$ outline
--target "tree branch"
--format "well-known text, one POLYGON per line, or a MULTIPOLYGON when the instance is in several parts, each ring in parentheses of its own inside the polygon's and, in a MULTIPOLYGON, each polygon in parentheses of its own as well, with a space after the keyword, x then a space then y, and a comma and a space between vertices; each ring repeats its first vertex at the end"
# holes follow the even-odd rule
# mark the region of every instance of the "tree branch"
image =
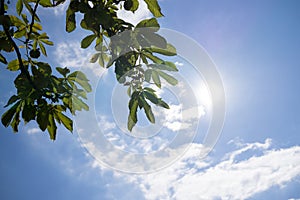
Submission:
POLYGON ((34 7, 32 14, 31 22, 30 24, 28 36, 25 42, 26 44, 28 43, 30 39, 30 35, 32 34, 32 31, 35 19, 34 21, 34 19, 36 14, 37 8, 39 4, 40 0, 37 0, 37 1, 34 7))

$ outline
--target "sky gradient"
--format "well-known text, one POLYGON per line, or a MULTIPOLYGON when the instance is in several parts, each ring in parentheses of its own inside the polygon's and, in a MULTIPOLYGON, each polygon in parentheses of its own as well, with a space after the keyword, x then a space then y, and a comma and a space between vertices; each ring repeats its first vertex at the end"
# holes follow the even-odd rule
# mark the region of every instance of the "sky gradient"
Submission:
MULTIPOLYGON (((22 124, 18 134, 13 134, 11 129, 0 126, 0 186, 0 199, 31 199, 105 199, 222 199, 300 199, 300 104, 300 81, 299 77, 300 67, 300 2, 296 0, 282 1, 277 0, 229 1, 181 1, 161 0, 160 3, 165 17, 159 20, 162 27, 183 33, 197 42, 206 50, 217 67, 225 88, 226 102, 226 117, 221 136, 212 152, 204 159, 199 159, 199 152, 206 148, 198 140, 193 142, 186 154, 170 166, 155 173, 140 175, 123 173, 100 165, 82 145, 76 130, 72 135, 59 127, 56 142, 50 141, 47 133, 40 132, 32 122, 26 125, 22 124)), ((92 67, 86 61, 92 50, 80 50, 80 41, 87 32, 79 31, 70 34, 64 33, 64 7, 62 6, 54 10, 41 10, 40 17, 55 46, 48 49, 49 61, 54 66, 68 66, 75 70, 79 67, 92 67)), ((117 144, 140 151, 148 151, 145 144, 138 144, 108 133, 116 133, 110 109, 104 110, 96 106, 99 122, 107 132, 107 136, 117 144)), ((0 83, 2 94, 0 98, 0 114, 6 110, 2 107, 15 90, 12 81, 17 74, 7 71, 3 65, 0 69, 0 83)), ((135 23, 141 18, 150 16, 143 5, 135 16, 129 15, 125 17, 135 23)), ((112 69, 103 77, 103 85, 111 82, 113 73, 112 69)), ((97 95, 111 90, 100 85, 97 89, 97 95)), ((104 93, 101 102, 110 102, 110 96, 104 93)), ((91 68, 97 74, 103 73, 100 69, 91 68)), ((156 144, 164 144, 159 140, 155 140, 156 144)), ((209 112, 204 117, 209 117, 209 112)))

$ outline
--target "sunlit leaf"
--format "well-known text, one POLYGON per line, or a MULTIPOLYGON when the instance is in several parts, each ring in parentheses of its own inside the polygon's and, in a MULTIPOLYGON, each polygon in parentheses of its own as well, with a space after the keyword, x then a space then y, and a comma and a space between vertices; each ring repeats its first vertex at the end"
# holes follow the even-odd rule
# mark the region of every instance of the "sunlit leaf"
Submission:
POLYGON ((171 76, 161 71, 157 71, 159 75, 160 76, 165 79, 168 83, 172 85, 176 85, 178 82, 178 80, 171 76))
POLYGON ((55 140, 56 138, 56 132, 57 128, 54 118, 54 116, 51 112, 49 115, 48 121, 49 119, 49 123, 47 127, 48 132, 50 136, 50 139, 55 140))
POLYGON ((62 113, 60 112, 55 112, 55 113, 63 125, 71 132, 73 131, 73 123, 71 119, 62 113))
POLYGON ((166 47, 167 48, 162 49, 164 48, 158 48, 154 46, 153 46, 150 48, 153 52, 168 56, 173 56, 177 55, 176 48, 172 45, 168 43, 166 47))
POLYGON ((44 7, 52 7, 53 6, 51 2, 51 0, 40 0, 39 3, 41 5, 44 7))
POLYGON ((0 62, 2 62, 4 64, 8 64, 8 63, 5 57, 1 54, 0 55, 0 62))
POLYGON ((157 1, 158 0, 144 0, 146 3, 148 7, 148 8, 155 17, 161 17, 164 15, 161 13, 161 9, 157 1))
POLYGON ((20 15, 23 9, 23 4, 22 0, 18 0, 16 4, 16 10, 18 15, 20 15))
POLYGON ((157 87, 161 88, 161 83, 158 73, 154 70, 152 70, 152 78, 154 82, 157 87))

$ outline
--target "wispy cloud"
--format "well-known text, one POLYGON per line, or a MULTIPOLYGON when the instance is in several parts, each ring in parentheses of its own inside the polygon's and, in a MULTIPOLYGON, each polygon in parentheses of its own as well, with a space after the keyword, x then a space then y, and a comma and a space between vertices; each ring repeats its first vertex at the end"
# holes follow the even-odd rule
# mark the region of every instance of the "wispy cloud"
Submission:
POLYGON ((258 193, 265 191, 274 186, 282 186, 291 181, 296 177, 300 175, 300 147, 296 146, 284 149, 270 149, 271 140, 267 139, 264 143, 252 143, 246 144, 241 148, 226 155, 223 161, 214 165, 210 158, 203 160, 198 159, 199 153, 203 147, 199 144, 193 144, 183 158, 170 167, 155 174, 129 176, 123 174, 115 173, 115 177, 122 177, 129 182, 137 185, 144 194, 145 199, 209 199, 246 199, 258 193), (237 161, 237 157, 250 150, 259 150, 264 154, 260 156, 253 156, 241 161, 237 161))
POLYGON ((38 128, 29 128, 29 130, 28 128, 26 132, 29 134, 33 134, 40 133, 43 132, 38 128))
POLYGON ((55 17, 56 16, 62 17, 61 16, 66 14, 66 11, 68 6, 70 2, 69 0, 66 0, 64 3, 59 5, 60 6, 55 7, 52 9, 54 13, 55 17))
POLYGON ((54 54, 56 58, 57 63, 59 63, 59 65, 63 67, 80 68, 88 69, 92 70, 93 74, 97 76, 103 75, 104 74, 106 70, 102 68, 99 64, 95 63, 90 63, 89 61, 91 57, 94 52, 90 49, 84 49, 80 48, 80 42, 76 41, 70 41, 68 42, 64 42, 57 44, 54 54))

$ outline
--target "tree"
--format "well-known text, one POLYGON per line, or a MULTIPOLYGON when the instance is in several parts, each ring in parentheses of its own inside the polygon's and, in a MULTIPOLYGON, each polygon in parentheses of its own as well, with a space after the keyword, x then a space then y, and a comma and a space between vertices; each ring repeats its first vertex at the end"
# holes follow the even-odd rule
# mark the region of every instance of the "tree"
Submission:
MULTIPOLYGON (((85 74, 80 71, 71 72, 68 68, 57 67, 55 73, 53 67, 43 60, 47 57, 46 45, 55 45, 43 30, 41 21, 38 15, 38 7, 55 7, 66 2, 62 0, 16 0, 16 14, 7 14, 9 3, 5 4, 4 0, 0 0, 0 21, 2 28, 0 32, 0 60, 8 70, 19 73, 14 82, 16 89, 16 94, 12 96, 5 106, 9 109, 2 115, 1 122, 6 127, 11 126, 14 132, 18 132, 18 126, 22 118, 26 123, 34 119, 42 131, 47 130, 52 140, 56 138, 57 123, 62 124, 72 133, 73 127, 72 121, 68 116, 77 114, 76 112, 90 109, 85 102, 87 95, 92 89, 85 74), (15 59, 7 61, 8 54, 16 54, 15 59)), ((137 109, 143 109, 149 121, 155 124, 155 118, 151 108, 151 104, 169 109, 168 104, 156 95, 156 91, 147 85, 154 84, 161 89, 161 78, 165 79, 170 85, 177 85, 177 80, 165 71, 178 71, 174 63, 162 59, 160 55, 167 56, 176 56, 176 49, 170 44, 158 32, 160 27, 157 19, 163 15, 157 0, 144 0, 154 17, 150 19, 144 19, 135 26, 117 17, 117 10, 123 9, 134 13, 139 7, 139 0, 71 0, 66 11, 66 32, 73 32, 76 28, 76 15, 81 15, 80 27, 92 32, 81 40, 81 48, 87 48, 94 42, 96 52, 89 61, 98 62, 101 67, 108 68, 113 66, 117 81, 128 88, 129 102, 128 129, 131 131, 137 122, 137 109)))

